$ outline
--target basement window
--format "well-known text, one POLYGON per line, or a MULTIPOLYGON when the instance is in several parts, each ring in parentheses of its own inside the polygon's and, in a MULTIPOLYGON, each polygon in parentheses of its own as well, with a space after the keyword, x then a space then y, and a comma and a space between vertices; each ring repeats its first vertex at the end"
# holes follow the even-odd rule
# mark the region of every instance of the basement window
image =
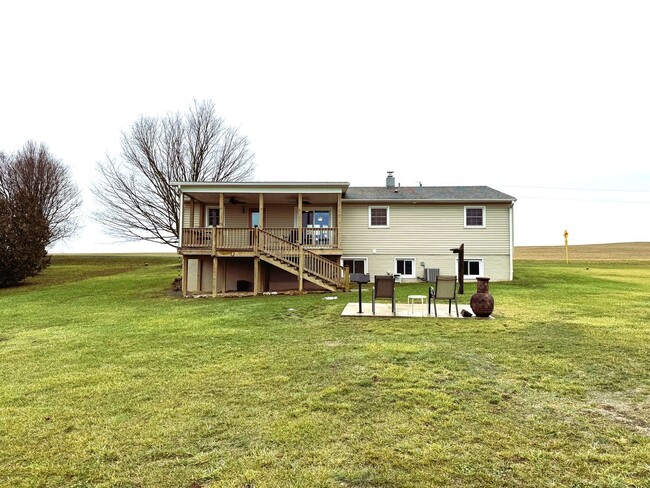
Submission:
POLYGON ((484 276, 484 264, 482 258, 472 258, 464 260, 464 279, 474 279, 480 276, 484 276))
POLYGON ((404 278, 415 278, 415 258, 395 258, 395 274, 400 274, 404 278))
POLYGON ((367 274, 367 258, 354 258, 342 257, 342 266, 349 268, 349 273, 360 273, 367 274))

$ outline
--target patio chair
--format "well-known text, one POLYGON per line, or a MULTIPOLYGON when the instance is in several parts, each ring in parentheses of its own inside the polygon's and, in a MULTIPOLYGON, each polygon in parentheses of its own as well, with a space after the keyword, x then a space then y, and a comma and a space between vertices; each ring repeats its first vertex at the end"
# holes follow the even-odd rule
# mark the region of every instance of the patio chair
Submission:
POLYGON ((394 317, 396 315, 395 294, 395 280, 394 276, 384 276, 380 275, 375 277, 375 283, 372 292, 372 312, 375 316, 375 301, 378 299, 390 299, 392 303, 392 313, 394 317))
POLYGON ((436 300, 449 300, 449 315, 451 315, 451 302, 454 301, 456 310, 457 317, 459 317, 458 307, 456 295, 456 285, 457 281, 455 276, 445 275, 440 275, 436 278, 435 287, 429 287, 428 312, 430 316, 431 310, 431 304, 433 300, 435 317, 437 315, 436 300))

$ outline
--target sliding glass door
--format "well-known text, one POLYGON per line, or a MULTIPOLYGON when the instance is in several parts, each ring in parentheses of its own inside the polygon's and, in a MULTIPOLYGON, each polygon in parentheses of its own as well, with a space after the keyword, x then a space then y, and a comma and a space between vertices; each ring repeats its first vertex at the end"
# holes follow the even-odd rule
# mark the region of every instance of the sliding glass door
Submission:
POLYGON ((328 210, 307 210, 302 212, 303 242, 308 245, 329 245, 332 241, 333 243, 331 225, 331 212, 328 210))

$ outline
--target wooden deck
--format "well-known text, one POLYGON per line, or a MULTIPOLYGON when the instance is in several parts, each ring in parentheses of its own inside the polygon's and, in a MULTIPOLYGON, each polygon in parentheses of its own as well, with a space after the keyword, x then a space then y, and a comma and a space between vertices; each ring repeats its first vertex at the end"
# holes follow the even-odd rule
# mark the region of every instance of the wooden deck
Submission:
MULTIPOLYGON (((334 234, 330 232, 325 234, 307 233, 302 235, 311 238, 311 243, 316 249, 300 242, 303 238, 294 239, 296 229, 228 228, 210 227, 212 228, 183 228, 183 245, 178 251, 183 257, 183 294, 187 295, 188 265, 188 258, 196 256, 210 256, 213 261, 213 294, 216 295, 217 271, 220 258, 237 257, 253 257, 254 293, 263 291, 260 262, 265 262, 273 266, 298 276, 298 291, 303 292, 305 280, 315 284, 328 291, 349 290, 349 270, 339 264, 337 259, 332 259, 333 251, 326 243, 334 234), (320 250, 322 254, 313 251, 320 250)), ((310 232, 316 229, 302 229, 310 232)))

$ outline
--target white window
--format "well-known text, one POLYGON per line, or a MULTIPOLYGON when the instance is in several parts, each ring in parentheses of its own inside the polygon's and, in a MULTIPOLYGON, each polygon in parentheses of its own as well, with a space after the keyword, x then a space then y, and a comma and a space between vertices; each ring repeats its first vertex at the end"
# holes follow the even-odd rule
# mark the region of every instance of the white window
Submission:
POLYGON ((341 261, 342 266, 349 268, 349 273, 361 273, 368 274, 368 259, 364 257, 343 257, 341 261))
POLYGON ((401 258, 397 257, 399 258, 395 258, 395 269, 394 274, 400 274, 404 278, 415 278, 415 258, 401 258))
POLYGON ((369 224, 368 224, 370 228, 388 228, 390 224, 389 211, 389 206, 370 206, 368 214, 369 220, 369 224))
POLYGON ((219 226, 220 222, 220 211, 219 207, 213 206, 207 206, 206 209, 206 224, 208 227, 215 226, 213 227, 219 226))
POLYGON ((468 279, 470 280, 480 276, 484 276, 484 262, 482 258, 464 258, 464 279, 468 279))
POLYGON ((468 206, 464 207, 465 221, 465 228, 486 228, 486 208, 483 206, 468 206))

